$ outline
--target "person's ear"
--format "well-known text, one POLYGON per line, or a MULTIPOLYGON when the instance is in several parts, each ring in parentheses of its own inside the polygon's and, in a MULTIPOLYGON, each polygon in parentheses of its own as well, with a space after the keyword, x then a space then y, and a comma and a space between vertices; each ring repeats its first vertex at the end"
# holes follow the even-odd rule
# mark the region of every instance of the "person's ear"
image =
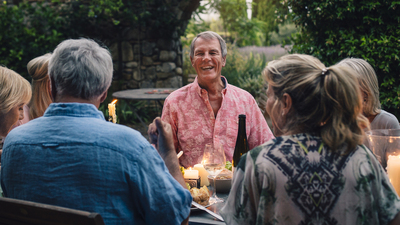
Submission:
POLYGON ((100 99, 100 103, 104 102, 107 96, 108 92, 108 90, 107 90, 101 95, 100 99))
POLYGON ((225 67, 226 63, 226 56, 222 57, 222 67, 225 67))
POLYGON ((281 99, 281 108, 282 116, 288 114, 292 106, 292 100, 291 96, 288 93, 284 93, 281 99))
POLYGON ((23 120, 24 118, 24 108, 23 110, 19 110, 19 116, 18 120, 23 120))
POLYGON ((368 93, 366 91, 362 91, 363 98, 363 102, 366 103, 368 100, 368 93))

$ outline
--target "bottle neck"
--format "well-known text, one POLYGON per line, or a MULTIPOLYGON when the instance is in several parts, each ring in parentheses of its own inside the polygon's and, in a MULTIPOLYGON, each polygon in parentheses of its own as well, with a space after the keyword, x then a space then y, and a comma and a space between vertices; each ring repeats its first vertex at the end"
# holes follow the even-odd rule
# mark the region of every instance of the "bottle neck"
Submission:
POLYGON ((239 118, 239 122, 238 135, 241 135, 246 134, 246 130, 245 129, 246 125, 246 121, 245 118, 239 118))

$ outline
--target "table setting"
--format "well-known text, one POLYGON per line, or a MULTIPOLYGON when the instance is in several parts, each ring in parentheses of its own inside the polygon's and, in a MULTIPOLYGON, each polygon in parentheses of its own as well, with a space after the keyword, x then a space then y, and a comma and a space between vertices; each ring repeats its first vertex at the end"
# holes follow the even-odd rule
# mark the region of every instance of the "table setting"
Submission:
MULTIPOLYGON (((186 168, 181 167, 181 168, 186 184, 192 195, 193 199, 191 210, 191 214, 189 218, 189 224, 197 225, 200 224, 225 224, 223 219, 218 212, 224 205, 229 193, 232 181, 232 171, 226 168, 231 168, 231 162, 227 162, 222 145, 215 147, 211 144, 206 144, 203 156, 201 163, 196 164, 192 167, 186 168)), ((179 158, 183 152, 179 152, 177 156, 179 158)))

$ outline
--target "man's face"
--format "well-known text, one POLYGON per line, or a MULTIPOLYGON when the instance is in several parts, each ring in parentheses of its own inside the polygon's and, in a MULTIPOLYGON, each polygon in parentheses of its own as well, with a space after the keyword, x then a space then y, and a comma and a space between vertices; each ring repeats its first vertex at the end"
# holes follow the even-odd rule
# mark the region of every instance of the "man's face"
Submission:
POLYGON ((197 73, 199 83, 203 82, 210 82, 221 76, 222 67, 224 67, 226 62, 226 57, 222 57, 221 47, 219 41, 215 38, 210 40, 206 40, 200 37, 195 41, 194 48, 194 54, 193 58, 191 57, 192 66, 194 67, 197 73))

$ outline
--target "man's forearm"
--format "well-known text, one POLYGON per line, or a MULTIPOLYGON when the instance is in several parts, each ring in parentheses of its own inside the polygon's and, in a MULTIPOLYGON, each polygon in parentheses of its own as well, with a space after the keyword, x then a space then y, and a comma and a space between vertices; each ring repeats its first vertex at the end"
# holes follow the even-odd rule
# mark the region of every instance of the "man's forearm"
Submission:
MULTIPOLYGON (((177 157, 175 153, 175 151, 168 151, 168 152, 165 156, 161 155, 171 175, 185 188, 186 188, 186 185, 181 171, 179 167, 179 163, 177 157)), ((163 146, 159 146, 160 148, 163 146)))

